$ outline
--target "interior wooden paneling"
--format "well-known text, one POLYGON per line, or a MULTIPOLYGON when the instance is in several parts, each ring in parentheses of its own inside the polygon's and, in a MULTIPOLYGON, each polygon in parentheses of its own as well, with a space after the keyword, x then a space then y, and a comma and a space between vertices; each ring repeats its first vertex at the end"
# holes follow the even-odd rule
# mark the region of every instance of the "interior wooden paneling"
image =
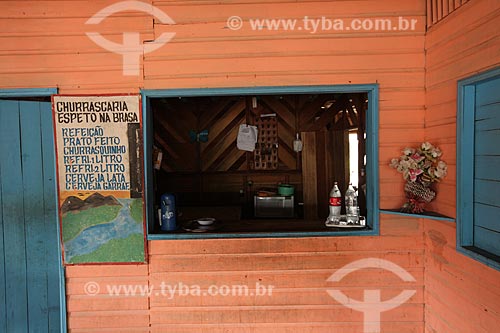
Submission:
MULTIPOLYGON (((252 206, 254 192, 262 188, 275 188, 280 183, 290 183, 296 187, 295 200, 298 204, 303 201, 307 218, 314 219, 328 211, 328 195, 334 180, 338 181, 343 191, 347 188, 349 166, 347 130, 358 128, 364 138, 367 101, 366 94, 301 94, 295 95, 280 95, 162 98, 152 99, 152 106, 155 147, 164 151, 161 169, 157 173, 156 189, 158 194, 166 192, 178 193, 179 205, 243 205, 249 212, 252 206), (240 124, 256 125, 259 129, 258 148, 253 152, 244 152, 235 146, 240 124), (261 147, 260 141, 272 131, 277 136, 271 140, 276 144, 270 151, 277 151, 277 155, 264 155, 266 149, 261 147), (292 146, 297 134, 304 142, 303 152, 295 152, 292 146), (196 135, 204 131, 208 132, 207 140, 198 140, 196 135), (273 120, 277 125, 271 129, 265 126, 265 120, 273 120), (304 137, 315 132, 315 140, 313 145, 304 137)), ((365 147, 360 147, 360 152, 364 151, 365 147)))

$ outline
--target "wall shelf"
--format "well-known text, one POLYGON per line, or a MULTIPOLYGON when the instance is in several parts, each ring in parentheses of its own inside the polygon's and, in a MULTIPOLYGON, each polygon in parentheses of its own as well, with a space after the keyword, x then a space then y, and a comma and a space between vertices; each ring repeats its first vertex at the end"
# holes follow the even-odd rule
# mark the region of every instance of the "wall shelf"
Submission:
POLYGON ((449 217, 435 212, 429 211, 425 211, 425 212, 421 214, 417 214, 409 213, 402 212, 396 209, 380 209, 380 213, 383 214, 387 214, 405 216, 413 217, 418 218, 422 218, 438 220, 446 221, 451 222, 455 222, 455 218, 449 217))

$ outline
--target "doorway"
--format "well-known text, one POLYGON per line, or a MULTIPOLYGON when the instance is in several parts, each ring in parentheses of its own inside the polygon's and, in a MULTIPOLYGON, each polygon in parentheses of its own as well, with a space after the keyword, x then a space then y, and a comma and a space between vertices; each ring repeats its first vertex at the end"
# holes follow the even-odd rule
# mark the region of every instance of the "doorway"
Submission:
MULTIPOLYGON (((36 92, 28 97, 19 97, 15 91, 0 92, 0 181, 0 263, 0 332, 58 332, 65 331, 64 281, 62 268, 58 226, 55 163, 51 106, 49 94, 57 92, 44 90, 42 94, 36 92)), ((21 90, 20 94, 26 96, 27 90, 21 90)))

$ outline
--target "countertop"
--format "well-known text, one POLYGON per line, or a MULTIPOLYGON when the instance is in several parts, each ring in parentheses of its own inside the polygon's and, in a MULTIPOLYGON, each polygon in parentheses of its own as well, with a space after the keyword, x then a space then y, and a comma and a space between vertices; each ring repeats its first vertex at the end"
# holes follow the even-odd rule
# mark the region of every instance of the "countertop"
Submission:
POLYGON ((372 230, 369 226, 361 227, 327 227, 324 220, 308 220, 284 218, 282 219, 262 219, 228 220, 218 220, 210 226, 199 226, 197 222, 189 221, 178 221, 178 228, 174 231, 167 231, 155 230, 155 235, 190 234, 196 233, 201 234, 233 234, 238 233, 242 234, 249 233, 255 234, 256 233, 291 233, 296 232, 301 233, 314 232, 328 232, 337 231, 341 232, 350 231, 372 230))

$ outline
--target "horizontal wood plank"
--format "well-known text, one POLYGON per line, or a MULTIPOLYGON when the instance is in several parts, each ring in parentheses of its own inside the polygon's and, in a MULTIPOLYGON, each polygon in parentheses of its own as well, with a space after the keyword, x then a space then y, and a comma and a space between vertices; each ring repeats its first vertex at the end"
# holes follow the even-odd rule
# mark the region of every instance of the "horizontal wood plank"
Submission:
POLYGON ((480 155, 474 157, 474 168, 475 176, 477 179, 493 181, 500 181, 500 175, 498 171, 500 167, 500 153, 499 156, 484 156, 480 155))
POLYGON ((500 196, 500 182, 479 179, 475 179, 474 184, 474 203, 481 203, 494 206, 498 206, 498 199, 500 196))
MULTIPOLYGON (((199 308, 195 309, 173 308, 158 308, 151 311, 151 321, 152 325, 159 324, 179 324, 187 322, 202 322, 208 324, 249 323, 287 323, 294 322, 298 323, 315 322, 357 321, 362 320, 362 313, 354 311, 342 305, 320 305, 322 306, 298 307, 288 306, 266 307, 259 308, 249 307, 244 311, 230 307, 217 309, 199 308)), ((415 304, 407 303, 383 314, 386 321, 407 321, 414 322, 423 320, 423 304, 415 304)))
MULTIPOLYGON (((363 324, 361 319, 353 322, 349 322, 341 321, 325 323, 318 322, 312 323, 259 323, 229 324, 206 324, 202 323, 198 324, 157 324, 151 326, 151 333, 190 333, 194 332, 215 333, 287 333, 299 331, 302 333, 331 333, 333 329, 335 332, 352 333, 363 332, 363 324)), ((420 333, 423 329, 423 323, 417 322, 398 322, 390 321, 381 323, 381 328, 384 333, 420 333)))
POLYGON ((488 252, 495 255, 500 255, 500 231, 492 230, 476 224, 474 226, 474 246, 480 249, 488 252))
POLYGON ((119 328, 128 329, 137 328, 141 329, 149 326, 149 312, 146 310, 137 310, 133 311, 109 311, 87 312, 74 312, 68 314, 68 328, 71 332, 72 329, 91 328, 119 328))

